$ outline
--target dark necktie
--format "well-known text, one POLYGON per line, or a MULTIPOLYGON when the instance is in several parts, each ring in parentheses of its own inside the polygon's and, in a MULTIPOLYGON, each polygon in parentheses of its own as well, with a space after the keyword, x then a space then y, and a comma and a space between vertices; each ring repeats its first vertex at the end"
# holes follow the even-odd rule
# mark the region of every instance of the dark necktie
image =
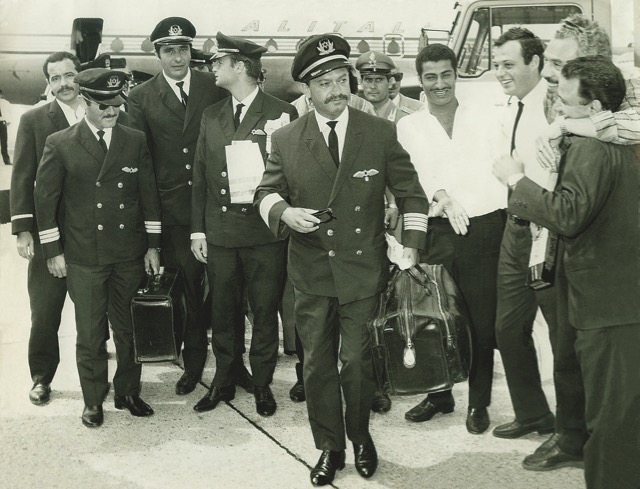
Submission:
POLYGON ((105 133, 105 131, 99 130, 98 132, 97 130, 98 138, 98 142, 100 145, 105 154, 105 156, 108 151, 108 148, 106 143, 103 137, 105 133))
POLYGON ((335 163, 336 167, 340 166, 339 165, 339 146, 337 134, 335 130, 335 126, 337 125, 337 121, 331 121, 326 123, 331 128, 328 138, 328 145, 330 153, 335 163))
POLYGON ((184 82, 185 81, 181 81, 176 83, 180 91, 181 100, 184 107, 187 108, 188 96, 186 93, 183 88, 184 82))
POLYGON ((236 106, 236 110, 234 116, 234 125, 237 130, 240 124, 241 123, 240 118, 244 104, 240 103, 239 102, 236 106))
POLYGON ((524 104, 520 101, 518 101, 518 111, 515 120, 512 133, 511 141, 510 154, 512 154, 515 149, 516 145, 516 139, 515 141, 516 135, 517 127, 523 111, 524 104))

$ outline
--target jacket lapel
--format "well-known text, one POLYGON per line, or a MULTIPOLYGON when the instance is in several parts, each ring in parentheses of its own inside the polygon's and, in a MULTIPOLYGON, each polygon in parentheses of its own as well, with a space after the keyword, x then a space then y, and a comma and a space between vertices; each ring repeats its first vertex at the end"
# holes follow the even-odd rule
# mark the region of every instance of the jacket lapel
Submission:
POLYGON ((80 143, 87 152, 101 165, 103 165, 105 159, 104 154, 96 138, 84 119, 78 123, 78 128, 80 136, 80 143))
POLYGON ((335 180, 338 170, 329 151, 328 147, 322 134, 319 129, 315 114, 311 113, 307 118, 305 127, 303 133, 303 138, 305 141, 312 157, 323 170, 331 181, 335 180))
POLYGON ((262 118, 263 114, 263 110, 264 94, 260 89, 254 100, 249 107, 237 130, 236 130, 233 138, 237 140, 242 140, 246 139, 250 132, 262 118))
POLYGON ((56 100, 53 100, 49 105, 49 110, 48 114, 50 119, 57 130, 61 130, 70 126, 61 108, 56 100))
MULTIPOLYGON (((191 77, 189 95, 189 100, 186 109, 184 120, 183 132, 187 130, 186 129, 191 122, 194 116, 198 112, 198 108, 202 100, 204 94, 208 87, 206 87, 206 80, 201 79, 200 77, 196 75, 197 71, 191 70, 191 77)), ((176 98, 174 93, 174 98, 176 98)))
POLYGON ((349 114, 349 121, 347 127, 341 161, 337 173, 337 177, 333 187, 328 205, 329 207, 339 192, 342 186, 347 179, 352 178, 354 164, 362 144, 362 130, 363 124, 358 122, 358 115, 356 110, 352 110, 348 106, 349 114))
POLYGON ((156 81, 155 80, 160 100, 165 106, 179 117, 184 119, 186 114, 186 110, 166 80, 162 72, 157 75, 156 81))
POLYGON ((218 113, 218 121, 224 135, 226 141, 230 142, 234 139, 234 135, 236 131, 234 126, 233 117, 232 100, 230 96, 223 105, 221 109, 218 113))
POLYGON ((120 153, 122 152, 122 148, 126 145, 126 134, 122 130, 118 124, 116 124, 112 131, 110 146, 106 156, 103 162, 97 179, 100 180, 108 170, 112 167, 114 163, 118 161, 120 153))

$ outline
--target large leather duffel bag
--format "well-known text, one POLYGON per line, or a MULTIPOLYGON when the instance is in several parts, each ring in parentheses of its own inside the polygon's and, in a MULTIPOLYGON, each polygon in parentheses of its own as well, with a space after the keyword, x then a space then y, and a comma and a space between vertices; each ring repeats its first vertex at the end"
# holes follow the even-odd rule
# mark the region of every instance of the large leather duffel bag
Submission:
POLYGON ((421 264, 408 270, 401 270, 393 266, 387 289, 381 293, 376 311, 368 323, 372 336, 374 365, 379 385, 388 384, 390 394, 405 395, 434 392, 450 389, 455 383, 467 380, 471 363, 471 341, 468 313, 461 294, 452 277, 442 265, 421 264))
POLYGON ((186 314, 182 275, 178 270, 164 270, 162 274, 148 277, 146 282, 137 292, 131 302, 131 308, 135 357, 137 363, 172 361, 177 360, 179 353, 186 314))

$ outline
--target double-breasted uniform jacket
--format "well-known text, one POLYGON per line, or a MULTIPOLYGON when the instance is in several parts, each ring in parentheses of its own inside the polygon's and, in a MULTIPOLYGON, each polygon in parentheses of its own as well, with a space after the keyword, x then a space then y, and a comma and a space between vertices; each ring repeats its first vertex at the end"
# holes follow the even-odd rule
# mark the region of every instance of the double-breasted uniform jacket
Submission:
MULTIPOLYGON (((11 185, 11 201, 12 233, 17 234, 24 231, 30 231, 37 240, 37 228, 35 219, 34 184, 39 163, 43 153, 47 137, 55 132, 68 128, 69 124, 58 102, 54 100, 47 104, 33 109, 22 115, 18 129, 11 185)), ((117 122, 128 125, 128 117, 126 113, 120 112, 117 122)))
POLYGON ((141 130, 147 135, 157 181, 163 216, 163 224, 190 226, 193 163, 202 115, 205 108, 221 100, 227 94, 215 85, 215 78, 213 74, 191 70, 191 78, 187 108, 182 105, 161 72, 149 80, 131 90, 129 98, 129 112, 131 127, 141 130))
POLYGON ((86 121, 82 120, 78 124, 50 136, 47 141, 36 179, 35 201, 44 258, 51 258, 64 252, 66 262, 84 265, 104 265, 141 259, 149 247, 158 247, 160 242, 160 209, 152 163, 145 136, 142 132, 117 124, 113 129, 111 141, 106 157, 86 121), (63 250, 55 209, 62 194, 65 202, 64 230, 65 240, 63 250))
POLYGON ((563 264, 569 287, 569 320, 576 329, 588 329, 636 323, 640 323, 639 247, 640 235, 638 208, 639 165, 637 147, 616 145, 589 138, 576 137, 561 160, 558 187, 550 193, 525 176, 516 186, 509 200, 509 210, 520 217, 537 223, 559 234, 564 242, 563 264))
POLYGON ((424 250, 426 222, 429 205, 409 155, 398 142, 395 125, 389 121, 349 108, 349 118, 340 166, 336 168, 313 112, 273 133, 272 149, 262 181, 256 190, 255 203, 274 234, 281 235, 288 230, 280 222, 281 213, 289 206, 317 209, 331 208, 337 220, 321 225, 317 231, 308 234, 292 233, 289 245, 289 272, 292 282, 298 289, 313 295, 337 297, 341 304, 371 297, 384 288, 388 275, 384 219, 384 193, 386 185, 396 197, 405 220, 403 239, 405 246, 424 250))
POLYGON ((234 115, 230 97, 206 109, 203 116, 194 165, 191 233, 205 233, 208 242, 216 246, 231 247, 254 246, 274 242, 278 240, 269 230, 251 203, 243 204, 231 204, 225 147, 234 140, 247 140, 258 144, 264 161, 267 157, 265 123, 270 120, 279 119, 283 113, 289 114, 291 120, 297 119, 297 110, 292 106, 260 90, 249 107, 237 130, 234 126, 234 115))

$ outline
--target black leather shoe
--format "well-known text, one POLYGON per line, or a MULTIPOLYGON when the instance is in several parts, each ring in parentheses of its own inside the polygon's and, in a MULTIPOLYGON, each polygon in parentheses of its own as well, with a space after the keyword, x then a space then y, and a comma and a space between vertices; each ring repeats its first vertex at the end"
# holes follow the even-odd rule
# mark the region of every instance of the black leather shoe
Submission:
POLYGON ((92 406, 85 406, 82 415, 82 423, 86 426, 92 428, 102 426, 104 418, 102 405, 92 406))
POLYGON ((535 453, 543 453, 551 449, 557 443, 559 438, 560 438, 560 434, 556 432, 555 432, 537 448, 534 452, 535 453))
POLYGON ((271 416, 276 412, 277 405, 272 392, 269 386, 255 386, 255 390, 254 394, 256 403, 256 409, 257 413, 263 416, 271 416))
POLYGON ((389 395, 385 393, 376 392, 374 398, 372 402, 371 409, 373 412, 380 413, 384 413, 388 412, 391 408, 391 401, 389 395))
POLYGON ((306 400, 306 396, 303 382, 298 380, 290 390, 289 393, 291 400, 295 402, 303 402, 306 400))
POLYGON ((29 393, 29 398, 32 403, 40 406, 45 404, 49 402, 50 398, 51 389, 50 384, 46 384, 41 382, 36 378, 34 382, 33 386, 29 393))
POLYGON ((345 451, 343 450, 338 451, 324 450, 321 455, 315 467, 311 470, 310 475, 311 483, 315 486, 322 486, 331 484, 334 479, 337 470, 342 470, 345 466, 345 451))
POLYGON ((133 416, 142 417, 153 415, 154 413, 153 409, 137 395, 131 396, 114 396, 114 402, 115 408, 120 410, 124 409, 128 409, 133 416))
POLYGON ((472 434, 481 434, 485 432, 488 428, 490 424, 490 420, 488 412, 486 407, 481 408, 469 408, 467 417, 466 422, 466 427, 468 432, 472 434))
POLYGON ((376 471, 378 463, 378 458, 374 443, 370 437, 363 445, 359 445, 353 444, 354 449, 355 465, 357 472, 364 478, 371 478, 376 471))
POLYGON ((237 386, 242 388, 248 393, 254 393, 255 386, 254 385, 252 376, 244 365, 236 372, 234 376, 233 383, 237 386))
POLYGON ((177 382, 175 387, 175 391, 177 395, 186 395, 194 391, 197 385, 201 378, 201 376, 191 372, 185 371, 177 382))
POLYGON ((211 387, 206 395, 201 399, 198 402, 193 409, 198 412, 204 412, 213 410, 221 401, 227 402, 234 399, 236 390, 234 385, 230 386, 220 387, 211 387))
POLYGON ((430 420, 437 413, 447 414, 453 412, 455 405, 454 401, 442 403, 433 402, 427 397, 419 404, 407 412, 405 414, 405 419, 415 422, 422 422, 430 420))
POLYGON ((566 467, 583 467, 583 457, 581 456, 570 454, 564 451, 556 444, 545 452, 539 453, 535 453, 526 457, 525 458, 522 464, 523 468, 532 471, 548 471, 566 467))
POLYGON ((493 430, 493 435, 500 438, 514 439, 536 431, 540 434, 550 434, 554 432, 555 426, 555 419, 553 413, 549 413, 541 417, 525 423, 522 423, 516 420, 510 423, 504 424, 497 427, 493 430))

